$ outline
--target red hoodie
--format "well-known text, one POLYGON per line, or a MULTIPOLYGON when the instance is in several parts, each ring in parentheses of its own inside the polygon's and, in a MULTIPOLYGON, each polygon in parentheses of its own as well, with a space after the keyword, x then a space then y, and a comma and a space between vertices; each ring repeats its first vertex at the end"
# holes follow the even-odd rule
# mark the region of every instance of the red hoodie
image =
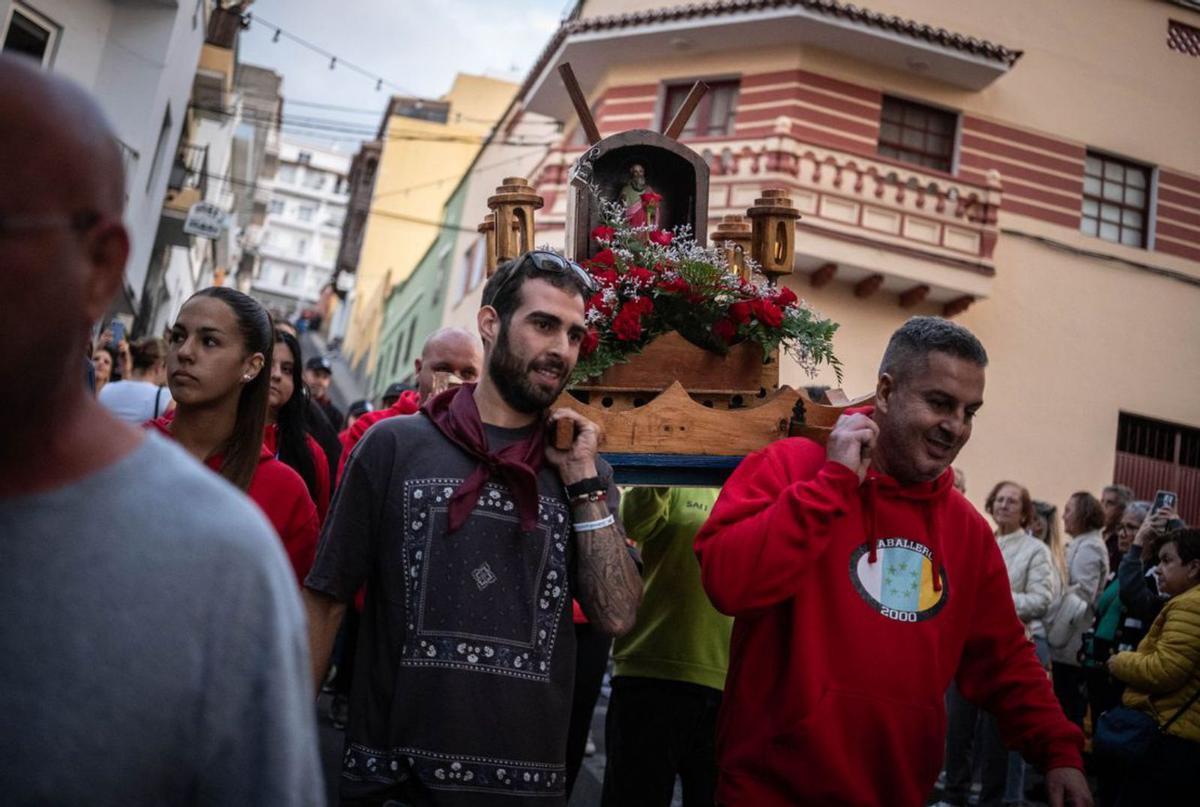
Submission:
MULTIPOLYGON (((263 445, 258 467, 251 481, 247 494, 262 510, 280 537, 298 580, 301 584, 314 562, 319 532, 318 515, 314 504, 301 477, 293 469, 276 459, 271 451, 263 445)), ((169 426, 174 413, 146 423, 173 439, 169 426)), ((215 472, 219 472, 223 456, 218 454, 209 458, 205 464, 215 472)))
MULTIPOLYGON (((314 467, 316 494, 314 501, 318 512, 319 527, 323 524, 327 515, 330 501, 330 477, 329 466, 325 452, 310 434, 306 434, 305 439, 314 467)), ((272 456, 278 459, 278 424, 268 424, 264 432, 264 447, 270 452, 272 456)))
POLYGON ((339 436, 342 446, 342 450, 339 462, 338 477, 339 483, 351 451, 372 425, 381 420, 396 416, 416 414, 420 408, 420 394, 411 390, 405 390, 391 406, 385 409, 368 412, 357 418, 352 426, 342 431, 339 436))
POLYGON ((1004 740, 1042 768, 1081 767, 1082 734, 1064 716, 1016 614, 1003 559, 987 523, 955 489, 951 470, 933 482, 906 486, 872 470, 861 486, 854 471, 827 459, 823 447, 803 438, 781 440, 743 460, 726 485, 695 543, 705 589, 718 611, 735 616, 730 665, 718 729, 719 801, 727 805, 923 805, 935 782, 944 754, 945 726, 944 692, 954 679, 964 696, 996 715, 1004 740))

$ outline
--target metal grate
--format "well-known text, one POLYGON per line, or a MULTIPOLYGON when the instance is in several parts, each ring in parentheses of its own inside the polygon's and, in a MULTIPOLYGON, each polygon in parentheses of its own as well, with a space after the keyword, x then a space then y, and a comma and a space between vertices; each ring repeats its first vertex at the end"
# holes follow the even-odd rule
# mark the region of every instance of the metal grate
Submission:
POLYGON ((1169 20, 1167 45, 1171 49, 1195 57, 1200 57, 1200 29, 1175 20, 1169 20))

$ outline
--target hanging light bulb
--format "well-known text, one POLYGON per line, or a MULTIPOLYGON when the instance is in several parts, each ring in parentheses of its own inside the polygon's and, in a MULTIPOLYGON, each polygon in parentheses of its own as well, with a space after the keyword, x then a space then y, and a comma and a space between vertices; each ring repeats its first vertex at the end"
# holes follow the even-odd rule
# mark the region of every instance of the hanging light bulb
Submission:
POLYGON ((382 79, 377 79, 377 81, 375 89, 376 91, 380 91, 382 87, 382 79))
POLYGON ((337 59, 336 57, 331 57, 331 59, 329 67, 330 70, 334 70, 336 65, 337 59))
POLYGON ((277 28, 273 36, 272 41, 274 43, 278 43, 280 38, 281 33, 281 29, 277 28))

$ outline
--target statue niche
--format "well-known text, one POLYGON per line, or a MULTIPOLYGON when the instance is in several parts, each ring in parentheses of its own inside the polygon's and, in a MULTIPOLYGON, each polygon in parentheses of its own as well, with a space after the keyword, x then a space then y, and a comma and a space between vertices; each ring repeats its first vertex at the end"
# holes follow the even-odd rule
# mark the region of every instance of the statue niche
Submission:
POLYGON ((602 223, 599 202, 593 194, 593 186, 605 201, 625 201, 630 223, 636 226, 648 224, 667 230, 689 224, 698 244, 706 244, 709 167, 698 154, 673 139, 648 130, 632 130, 604 138, 581 156, 571 169, 567 212, 566 253, 576 261, 589 258, 601 248, 590 237, 591 230, 602 223), (640 206, 641 194, 649 191, 662 197, 652 211, 640 206))

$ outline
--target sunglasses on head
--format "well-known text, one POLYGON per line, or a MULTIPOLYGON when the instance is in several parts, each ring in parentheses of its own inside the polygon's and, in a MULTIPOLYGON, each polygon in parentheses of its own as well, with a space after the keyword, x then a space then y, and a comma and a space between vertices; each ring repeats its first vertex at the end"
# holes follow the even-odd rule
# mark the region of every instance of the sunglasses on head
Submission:
POLYGON ((526 263, 530 263, 540 272, 563 274, 572 273, 589 296, 599 291, 590 273, 578 264, 554 252, 543 250, 536 250, 528 252, 516 259, 507 274, 497 285, 492 295, 492 302, 498 297, 503 289, 520 271, 526 263))

